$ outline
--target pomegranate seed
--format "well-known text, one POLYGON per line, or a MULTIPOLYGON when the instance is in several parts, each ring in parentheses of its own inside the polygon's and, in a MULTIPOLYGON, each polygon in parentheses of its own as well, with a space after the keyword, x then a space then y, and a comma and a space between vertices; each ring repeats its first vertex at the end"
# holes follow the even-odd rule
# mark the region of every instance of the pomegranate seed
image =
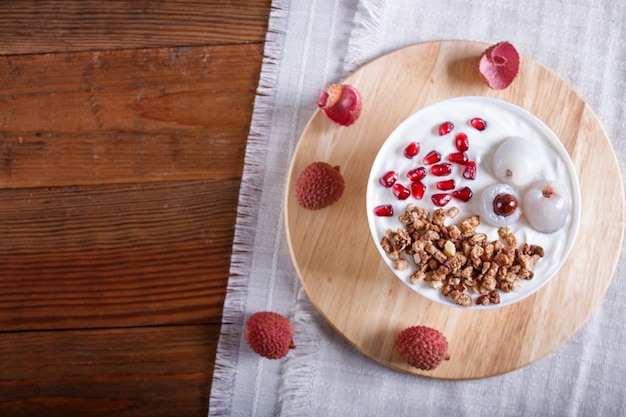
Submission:
POLYGON ((440 163, 442 164, 437 164, 432 166, 431 169, 431 173, 436 176, 444 176, 450 174, 452 171, 452 165, 448 163, 440 163))
POLYGON ((468 155, 464 152, 456 152, 448 155, 448 161, 456 163, 461 165, 465 165, 468 163, 469 159, 468 155))
POLYGON ((439 162, 441 159, 441 154, 438 152, 434 150, 430 152, 424 157, 423 162, 424 164, 429 165, 439 162))
POLYGON ((431 200, 435 206, 442 207, 449 203, 451 200, 451 195, 446 193, 437 193, 439 194, 434 194, 431 196, 431 200))
POLYGON ((400 200, 404 200, 408 198, 410 194, 410 191, 403 185, 399 183, 395 183, 392 187, 393 194, 400 200))
POLYGON ((456 185, 454 180, 453 179, 449 179, 449 180, 440 181, 436 183, 436 188, 439 190, 445 191, 454 189, 456 185))
POLYGON ((411 193, 415 199, 421 200, 423 198, 426 188, 426 187, 422 182, 418 180, 411 183, 411 193))
POLYGON ((472 118, 470 121, 471 126, 478 130, 478 131, 482 131, 486 129, 487 125, 485 121, 483 119, 476 117, 477 118, 472 118))
POLYGON ((454 125, 452 122, 448 121, 446 121, 439 126, 438 132, 440 136, 443 136, 449 133, 454 129, 454 125))
POLYGON ((410 181, 415 181, 423 179, 426 175, 427 173, 425 168, 423 167, 419 167, 409 171, 408 170, 407 177, 410 181))
POLYGON ((463 173, 463 177, 467 179, 471 180, 475 179, 476 175, 476 169, 477 171, 476 163, 473 161, 468 161, 465 166, 464 172, 463 173))
POLYGON ((420 144, 417 142, 411 142, 404 150, 404 154, 407 158, 411 159, 417 155, 419 153, 420 149, 420 144))
POLYGON ((456 190, 452 192, 452 196, 465 202, 469 201, 472 198, 473 194, 472 190, 468 187, 465 187, 458 190, 456 190))
POLYGON ((388 217, 393 216, 394 213, 392 205, 379 205, 374 208, 374 214, 380 217, 388 217))
POLYGON ((393 171, 389 171, 381 177, 379 179, 379 183, 383 186, 389 188, 394 185, 398 177, 397 173, 393 171))
POLYGON ((467 151, 469 147, 469 145, 468 136, 464 133, 459 133, 455 138, 455 145, 457 149, 461 152, 467 151))

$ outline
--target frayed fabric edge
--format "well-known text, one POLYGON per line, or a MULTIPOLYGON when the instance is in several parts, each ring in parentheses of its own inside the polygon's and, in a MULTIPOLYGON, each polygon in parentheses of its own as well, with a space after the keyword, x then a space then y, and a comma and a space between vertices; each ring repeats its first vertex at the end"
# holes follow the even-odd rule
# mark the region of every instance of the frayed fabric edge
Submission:
MULTIPOLYGON (((294 328, 294 340, 297 351, 287 355, 281 367, 281 377, 277 415, 284 417, 313 415, 315 408, 313 396, 299 395, 303 392, 311 393, 315 392, 314 385, 316 379, 319 354, 323 340, 320 326, 327 325, 315 307, 311 302, 303 286, 297 285, 297 294, 293 314, 290 318, 294 328)), ((368 61, 372 59, 371 52, 377 43, 377 38, 373 38, 371 34, 377 34, 384 6, 383 0, 365 0, 359 2, 353 20, 353 28, 350 33, 346 49, 351 60, 343 62, 344 73, 351 72, 368 61)))
POLYGON ((344 65, 344 73, 351 73, 367 62, 374 58, 371 53, 379 49, 379 41, 378 37, 381 32, 380 27, 384 12, 385 0, 362 0, 359 4, 354 19, 354 28, 351 34, 348 44, 348 52, 344 65))
POLYGON ((237 215, 232 250, 229 279, 222 316, 222 323, 213 373, 208 412, 208 416, 225 416, 230 415, 240 348, 248 286, 250 277, 252 256, 258 220, 258 202, 261 196, 268 150, 268 138, 270 134, 275 91, 286 29, 289 4, 289 0, 274 0, 272 3, 264 48, 264 55, 248 138, 238 201, 237 215))
POLYGON ((299 416, 306 416, 311 415, 312 401, 314 400, 312 396, 302 396, 295 394, 301 392, 313 393, 320 346, 322 342, 318 326, 319 314, 309 299, 303 287, 299 286, 297 301, 298 307, 291 319, 294 328, 294 332, 297 336, 294 340, 299 355, 288 355, 282 368, 282 381, 289 380, 290 386, 281 383, 279 395, 280 399, 278 415, 282 417, 299 416), (293 387, 299 387, 295 391, 293 387))

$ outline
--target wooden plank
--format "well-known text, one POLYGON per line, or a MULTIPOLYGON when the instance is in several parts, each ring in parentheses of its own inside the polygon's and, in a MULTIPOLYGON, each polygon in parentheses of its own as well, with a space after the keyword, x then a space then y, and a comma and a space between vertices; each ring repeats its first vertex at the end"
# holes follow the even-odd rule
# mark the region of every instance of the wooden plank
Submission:
POLYGON ((183 46, 243 43, 263 43, 265 36, 270 0, 227 1, 209 0, 169 1, 109 1, 57 0, 37 1, 0 1, 0 55, 138 48, 150 48, 168 46, 183 46))
POLYGON ((12 330, 85 328, 207 322, 219 324, 227 280, 239 178, 223 180, 112 186, 0 190, 0 226, 3 231, 0 241, 0 280, 3 290, 0 294, 0 330, 12 330))
POLYGON ((0 416, 145 416, 206 415, 227 279, 241 169, 262 57, 271 0, 223 1, 29 1, 0 1, 0 227, 0 286, 0 416))
POLYGON ((232 177, 240 175, 261 62, 262 44, 76 53, 72 54, 0 57, 0 187, 22 187, 196 179, 201 178, 232 177))
POLYGON ((0 414, 4 416, 111 416, 201 416, 207 413, 211 380, 219 330, 219 325, 188 326, 43 332, 4 333, 0 339, 0 414))

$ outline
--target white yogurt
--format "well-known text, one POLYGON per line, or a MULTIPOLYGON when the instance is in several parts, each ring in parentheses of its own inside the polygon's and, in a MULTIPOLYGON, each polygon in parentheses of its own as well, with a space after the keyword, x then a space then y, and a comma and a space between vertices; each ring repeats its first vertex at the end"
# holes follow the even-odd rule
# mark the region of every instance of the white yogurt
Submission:
MULTIPOLYGON (((451 299, 443 296, 425 281, 412 286, 409 282, 409 277, 416 267, 410 256, 404 255, 410 266, 406 271, 397 271, 380 246, 380 241, 389 229, 396 230, 404 226, 397 220, 409 202, 428 209, 432 212, 437 208, 429 199, 434 192, 451 192, 436 190, 435 183, 442 180, 452 178, 456 181, 456 190, 467 186, 473 190, 473 197, 468 203, 454 199, 443 208, 459 207, 461 213, 454 219, 448 219, 447 224, 459 222, 470 215, 478 214, 477 203, 484 188, 498 182, 492 171, 492 154, 503 141, 512 136, 522 136, 535 144, 537 156, 543 159, 542 169, 525 183, 531 183, 538 180, 558 180, 570 191, 573 210, 563 228, 553 234, 545 234, 532 229, 522 214, 521 218, 508 227, 516 234, 520 243, 538 244, 545 249, 545 257, 534 266, 535 277, 531 280, 521 280, 521 291, 501 294, 501 303, 497 305, 473 306, 472 309, 494 308, 512 304, 536 292, 556 274, 566 259, 574 243, 579 225, 581 209, 580 190, 574 166, 567 152, 557 137, 544 123, 528 112, 508 102, 484 97, 459 97, 438 102, 428 106, 410 116, 393 131, 382 146, 373 164, 368 181, 366 206, 368 219, 373 238, 382 257, 399 279, 428 299, 452 306, 457 306, 451 299), (437 177, 429 173, 422 181, 427 187, 423 200, 416 200, 412 196, 402 202, 394 196, 391 189, 383 187, 378 179, 391 169, 398 173, 398 181, 409 188, 410 182, 406 177, 407 171, 423 165, 422 160, 429 151, 435 150, 442 154, 442 162, 446 162, 447 155, 457 151, 454 141, 455 136, 462 132, 467 133, 469 140, 468 158, 477 162, 477 174, 474 180, 463 179, 463 166, 454 163, 452 175, 437 177), (421 146, 420 154, 410 160, 402 152, 408 143, 418 141, 421 146), (375 206, 391 203, 395 214, 391 217, 379 217, 374 214, 375 206), (450 120, 455 126, 452 132, 444 136, 438 135, 438 125, 450 120), (478 116, 487 123, 486 129, 480 132, 470 125, 470 120, 478 116)), ((491 241, 498 239, 497 229, 482 221, 476 232, 486 233, 491 241)), ((524 187, 517 187, 518 194, 523 195, 524 187)))

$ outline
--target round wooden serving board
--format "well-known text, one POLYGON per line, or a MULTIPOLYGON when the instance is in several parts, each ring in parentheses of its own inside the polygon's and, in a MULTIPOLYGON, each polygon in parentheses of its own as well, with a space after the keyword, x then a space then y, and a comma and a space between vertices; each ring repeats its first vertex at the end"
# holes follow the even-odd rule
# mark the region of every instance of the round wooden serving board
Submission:
POLYGON ((555 350, 576 332, 588 318, 601 300, 611 280, 619 257, 624 227, 624 195, 619 167, 609 140, 592 110, 566 82, 538 63, 522 56, 520 73, 511 86, 502 91, 490 90, 477 73, 478 58, 488 45, 466 41, 441 41, 410 46, 378 58, 353 73, 344 82, 353 85, 361 92, 364 104, 360 119, 348 128, 335 126, 319 110, 312 116, 298 143, 289 173, 286 203, 286 230, 292 258, 301 281, 312 302, 333 328, 365 355, 391 368, 415 374, 444 379, 466 379, 492 376, 520 368, 555 350), (456 96, 488 96, 508 101, 529 111, 547 124, 562 141, 575 165, 581 188, 583 207, 578 237, 570 255, 559 273, 537 293, 511 306, 481 311, 450 307, 430 301, 414 292, 397 278, 381 259, 369 231, 365 208, 366 185, 371 165, 381 145, 396 126, 411 114, 431 103, 456 96), (293 188, 298 175, 309 163, 322 160, 340 166, 346 182, 346 190, 339 202, 323 210, 309 211, 301 208, 294 199, 293 188), (403 328, 418 324, 430 326, 443 331, 449 342, 451 359, 428 373, 406 365, 395 350, 394 339, 403 328), (611 197, 610 210, 606 207, 607 195, 611 197))

